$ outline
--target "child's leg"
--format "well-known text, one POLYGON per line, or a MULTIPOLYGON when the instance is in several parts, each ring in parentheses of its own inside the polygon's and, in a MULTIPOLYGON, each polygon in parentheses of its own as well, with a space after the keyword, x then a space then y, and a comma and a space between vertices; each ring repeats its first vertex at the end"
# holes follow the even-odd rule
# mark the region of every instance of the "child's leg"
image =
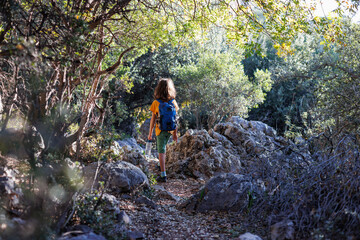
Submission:
POLYGON ((159 153, 159 159, 161 172, 166 172, 165 167, 165 160, 166 154, 164 153, 159 153))
POLYGON ((158 137, 157 135, 157 145, 159 156, 160 167, 161 171, 161 175, 162 177, 166 176, 165 160, 166 156, 165 154, 166 152, 166 145, 171 135, 169 132, 162 131, 158 137))

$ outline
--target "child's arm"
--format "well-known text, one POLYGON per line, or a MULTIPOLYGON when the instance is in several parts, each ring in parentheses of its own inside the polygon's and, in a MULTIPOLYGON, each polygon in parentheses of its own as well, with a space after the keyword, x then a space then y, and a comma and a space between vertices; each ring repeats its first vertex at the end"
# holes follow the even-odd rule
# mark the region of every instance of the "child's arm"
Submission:
POLYGON ((152 135, 155 123, 156 116, 153 112, 152 115, 152 117, 150 121, 150 127, 149 131, 148 140, 152 140, 152 135))

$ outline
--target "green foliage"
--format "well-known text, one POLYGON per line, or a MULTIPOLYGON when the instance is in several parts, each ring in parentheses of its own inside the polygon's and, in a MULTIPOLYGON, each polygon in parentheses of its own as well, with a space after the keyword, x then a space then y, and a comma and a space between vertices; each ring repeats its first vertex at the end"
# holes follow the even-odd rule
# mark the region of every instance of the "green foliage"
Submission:
POLYGON ((208 36, 204 37, 204 41, 202 45, 194 42, 188 47, 181 47, 177 49, 170 46, 163 47, 156 51, 147 53, 135 60, 130 66, 131 71, 130 76, 133 80, 134 86, 130 93, 121 90, 121 100, 125 103, 129 110, 130 115, 136 114, 138 121, 143 121, 142 112, 148 112, 148 107, 153 100, 153 92, 159 77, 169 77, 173 78, 178 94, 177 101, 180 103, 182 132, 189 128, 198 128, 212 126, 216 123, 225 119, 232 114, 237 114, 245 116, 249 107, 255 106, 265 98, 264 92, 269 90, 271 86, 270 75, 267 71, 259 71, 255 68, 251 68, 252 74, 251 79, 246 78, 243 72, 243 67, 241 64, 243 57, 242 50, 235 50, 235 48, 226 42, 223 31, 217 28, 213 28, 208 36), (217 114, 208 114, 211 107, 217 114), (219 107, 214 103, 219 100, 219 107), (226 93, 224 98, 222 92, 226 93))
POLYGON ((118 121, 115 122, 116 128, 130 135, 134 134, 134 122, 142 123, 145 120, 150 117, 149 106, 153 100, 153 95, 157 82, 160 77, 173 77, 172 69, 176 67, 196 60, 198 53, 195 47, 181 47, 175 48, 170 45, 166 45, 154 51, 149 51, 137 58, 133 62, 127 63, 129 66, 129 78, 132 79, 133 86, 129 92, 124 89, 120 89, 117 93, 118 99, 124 107, 124 114, 118 117, 118 121))
POLYGON ((109 203, 103 199, 101 193, 97 192, 93 193, 87 193, 79 195, 76 200, 75 214, 74 218, 80 221, 80 223, 88 226, 92 228, 94 232, 98 233, 111 240, 116 240, 125 239, 125 232, 123 232, 124 228, 119 225, 123 223, 118 223, 117 216, 114 210, 109 209, 109 203))
POLYGON ((186 127, 199 129, 204 128, 211 128, 217 123, 233 115, 246 116, 249 108, 253 107, 264 100, 265 95, 264 91, 269 91, 271 87, 270 73, 266 71, 257 71, 254 75, 255 77, 254 81, 250 81, 245 75, 241 63, 242 57, 242 53, 237 51, 217 52, 213 52, 204 50, 197 61, 174 69, 174 74, 179 94, 179 101, 181 104, 183 115, 187 117, 185 124, 186 127), (195 123, 191 122, 191 118, 195 120, 195 123))
POLYGON ((281 81, 274 84, 270 92, 267 93, 266 101, 257 108, 253 108, 249 114, 249 119, 261 121, 273 127, 277 130, 279 134, 283 134, 289 131, 294 133, 297 128, 296 132, 300 133, 306 130, 306 125, 311 122, 308 121, 310 115, 303 119, 304 114, 308 111, 311 112, 310 107, 312 107, 314 103, 314 86, 311 85, 311 82, 298 80, 294 79, 295 80, 281 81))
POLYGON ((315 92, 317 83, 321 81, 317 78, 320 76, 317 66, 322 58, 326 58, 327 53, 319 43, 321 39, 316 36, 300 35, 292 44, 295 50, 292 54, 287 55, 285 59, 274 57, 269 62, 268 66, 274 81, 273 87, 267 95, 266 101, 257 108, 251 110, 249 115, 251 119, 262 121, 275 128, 281 134, 285 134, 289 137, 294 137, 300 135, 309 135, 315 126, 312 120, 316 114, 314 108, 316 104, 315 92))
MULTIPOLYGON (((150 187, 151 188, 145 188, 139 193, 144 196, 145 196, 145 197, 150 199, 154 199, 155 195, 155 189, 150 187)), ((149 178, 149 183, 150 181, 153 182, 149 184, 152 184, 150 185, 157 184, 157 182, 155 178, 151 180, 149 178)))
POLYGON ((120 139, 120 135, 117 134, 107 129, 102 129, 94 133, 90 135, 92 136, 87 137, 82 140, 81 144, 82 149, 80 158, 85 162, 95 162, 99 161, 106 162, 116 161, 120 159, 122 153, 117 153, 113 144, 116 140, 120 139))
MULTIPOLYGON (((77 173, 56 172, 50 167, 59 159, 64 159, 65 149, 75 141, 93 133, 83 152, 84 159, 91 161, 105 161, 118 159, 109 146, 118 137, 111 133, 113 124, 123 128, 133 121, 133 112, 151 103, 153 90, 159 77, 173 77, 176 81, 185 127, 208 128, 232 115, 246 116, 248 109, 256 106, 263 101, 271 85, 269 67, 277 86, 269 96, 263 114, 291 136, 296 136, 298 131, 305 135, 310 135, 330 125, 337 131, 354 132, 359 136, 359 43, 359 25, 345 26, 340 17, 326 18, 312 17, 313 6, 305 5, 303 1, 213 1, 112 1, 75 1, 3 0, 0 4, 0 94, 4 108, 2 112, 2 128, 16 125, 7 123, 16 114, 25 119, 24 130, 34 126, 44 139, 45 149, 40 156, 43 164, 31 165, 35 183, 29 191, 29 213, 38 224, 34 232, 48 233, 51 221, 60 217, 54 203, 64 196, 69 197, 81 180, 76 177, 77 173), (277 60, 276 66, 270 67, 270 58, 263 62, 263 44, 257 39, 265 35, 270 38, 279 56, 287 56, 284 61, 277 60), (245 63, 243 55, 249 56, 253 53, 252 65, 245 68, 246 78, 241 62, 245 63), (226 38, 218 37, 213 25, 225 30, 226 38), (308 39, 310 32, 317 32, 321 37, 312 34, 313 39, 308 39), (205 45, 209 38, 214 48, 205 45), (244 51, 233 51, 231 45, 244 51), (204 51, 196 42, 203 42, 204 51), (120 98, 123 102, 115 102, 115 98, 120 98), (106 130, 97 132, 103 125, 106 130), (124 91, 116 94, 119 87, 124 91), (168 46, 156 51, 161 46, 168 46)), ((97 227, 107 228, 114 217, 103 212, 101 205, 96 212, 96 195, 82 198, 90 206, 82 205, 78 209, 85 221, 97 227)), ((345 185, 347 174, 343 174, 345 180, 330 182, 329 192, 336 186, 346 189, 345 185)), ((307 186, 302 187, 304 200, 313 190, 307 186)), ((349 9, 356 9, 359 1, 350 1, 349 9)), ((343 9, 340 5, 336 12, 341 13, 343 9)), ((294 183, 285 176, 289 184, 294 183)), ((334 173, 326 178, 331 180, 334 173)))
MULTIPOLYGON (((191 45, 192 42, 205 42, 213 37, 214 29, 223 31, 225 41, 261 56, 261 44, 257 39, 265 35, 273 40, 279 54, 292 52, 291 40, 298 32, 322 31, 326 45, 342 36, 341 23, 338 18, 328 19, 311 18, 312 6, 308 6, 301 1, 293 1, 286 3, 271 0, 264 3, 260 1, 231 3, 221 0, 216 2, 202 1, 164 1, 160 3, 149 1, 95 1, 91 3, 87 1, 59 1, 51 2, 23 0, 10 1, 6 0, 1 2, 1 28, 0 32, 1 56, 12 64, 2 71, 7 73, 16 70, 20 74, 8 74, 6 78, 9 84, 4 84, 4 94, 6 99, 12 99, 12 93, 16 92, 23 97, 16 99, 16 105, 28 120, 30 125, 36 126, 46 140, 46 145, 56 145, 53 150, 64 151, 64 144, 56 144, 62 141, 68 146, 73 139, 64 136, 69 126, 81 119, 76 137, 81 138, 86 130, 104 124, 104 112, 112 96, 102 94, 110 82, 116 79, 127 85, 132 85, 125 76, 124 60, 130 61, 147 52, 168 44, 174 46, 191 45), (13 75, 20 76, 11 83, 13 75), (25 79, 20 85, 16 82, 25 79)), ((145 106, 134 101, 127 101, 135 103, 121 115, 126 115, 116 124, 123 127, 131 118, 134 109, 145 106)), ((150 91, 154 84, 144 85, 150 91)), ((153 81, 163 74, 151 77, 153 81)), ((211 123, 222 118, 218 116, 211 123)), ((256 92, 256 98, 262 97, 256 92)), ((338 13, 343 11, 340 7, 338 13)))
POLYGON ((256 196, 253 191, 249 190, 248 193, 248 204, 247 209, 249 210, 253 207, 254 203, 255 200, 256 202, 256 196))
POLYGON ((342 44, 336 46, 329 57, 320 65, 321 69, 322 80, 317 89, 316 94, 318 101, 318 108, 322 116, 322 120, 332 119, 334 126, 338 131, 353 132, 359 135, 360 133, 360 123, 359 119, 360 111, 360 74, 359 70, 360 64, 360 46, 357 40, 360 38, 360 28, 358 24, 349 24, 342 30, 346 33, 347 37, 342 40, 342 44))
POLYGON ((359 93, 358 86, 360 86, 358 68, 359 62, 359 46, 356 41, 359 34, 359 26, 348 23, 343 29, 344 34, 354 36, 341 39, 341 44, 324 45, 323 36, 313 35, 300 35, 293 44, 295 51, 284 59, 272 61, 269 68, 275 83, 273 89, 269 92, 265 103, 258 109, 253 109, 250 114, 250 118, 263 121, 276 128, 280 133, 284 133, 289 137, 295 137, 301 135, 306 138, 323 131, 328 127, 338 129, 334 131, 359 132, 358 116, 360 112, 358 106, 359 93))
POLYGON ((152 174, 154 173, 149 172, 145 172, 148 178, 150 186, 151 185, 155 185, 157 184, 156 175, 152 174))

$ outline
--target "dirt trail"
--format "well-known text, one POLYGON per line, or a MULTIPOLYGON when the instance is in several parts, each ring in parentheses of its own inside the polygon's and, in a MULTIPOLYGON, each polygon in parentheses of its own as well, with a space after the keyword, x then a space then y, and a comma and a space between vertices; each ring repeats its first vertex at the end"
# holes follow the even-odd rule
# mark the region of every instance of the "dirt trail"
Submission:
MULTIPOLYGON (((155 209, 145 204, 136 204, 130 201, 124 202, 124 206, 119 206, 129 215, 132 220, 132 225, 145 235, 145 239, 235 239, 240 235, 253 229, 255 231, 258 227, 263 228, 263 227, 246 224, 245 217, 238 213, 226 213, 212 212, 204 214, 198 213, 188 213, 177 208, 180 202, 190 198, 193 194, 197 192, 204 183, 191 178, 185 179, 170 179, 165 183, 158 183, 158 185, 163 187, 169 192, 180 198, 180 201, 170 200, 159 197, 150 195, 150 198, 158 207, 155 209)), ((157 172, 152 165, 151 171, 157 172)))

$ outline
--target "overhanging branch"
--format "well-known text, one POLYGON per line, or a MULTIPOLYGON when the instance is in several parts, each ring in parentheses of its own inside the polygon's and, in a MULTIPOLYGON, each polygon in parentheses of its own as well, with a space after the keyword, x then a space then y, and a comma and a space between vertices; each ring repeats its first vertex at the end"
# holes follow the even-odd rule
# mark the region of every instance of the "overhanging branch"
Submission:
POLYGON ((128 52, 135 48, 134 46, 132 47, 131 47, 122 52, 119 57, 117 62, 105 70, 101 71, 98 72, 97 75, 110 74, 114 72, 119 66, 124 55, 128 52))

